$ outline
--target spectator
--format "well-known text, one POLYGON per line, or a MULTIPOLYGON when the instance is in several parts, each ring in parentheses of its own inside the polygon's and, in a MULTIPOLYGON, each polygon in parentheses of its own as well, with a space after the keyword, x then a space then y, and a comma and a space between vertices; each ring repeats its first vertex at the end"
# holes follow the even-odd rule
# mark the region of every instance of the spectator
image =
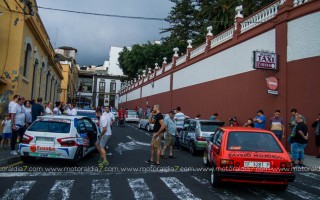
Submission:
POLYGON ((151 141, 150 150, 151 150, 150 155, 150 159, 147 161, 145 161, 146 163, 159 166, 160 164, 161 146, 161 139, 163 135, 163 131, 165 130, 165 126, 163 116, 160 111, 160 106, 155 104, 153 110, 155 115, 150 117, 153 119, 153 116, 154 118, 153 123, 154 121, 154 127, 153 132, 154 130, 153 136, 151 141), (156 162, 154 162, 154 153, 156 150, 156 162))
POLYGON ((247 122, 243 125, 246 127, 250 127, 254 128, 253 118, 252 120, 252 118, 248 118, 247 122))
POLYGON ((31 109, 32 115, 32 122, 33 122, 38 118, 36 117, 40 116, 44 115, 45 111, 44 112, 44 108, 42 104, 42 98, 38 98, 37 101, 38 102, 33 104, 35 105, 32 105, 31 109))
POLYGON ((181 107, 178 106, 176 110, 177 110, 177 112, 174 117, 174 119, 176 123, 177 132, 176 133, 176 143, 175 145, 178 150, 180 150, 181 149, 179 140, 181 129, 182 131, 184 127, 184 123, 186 118, 185 114, 181 112, 181 107))
POLYGON ((31 102, 27 100, 27 101, 24 102, 24 106, 25 106, 24 108, 26 117, 26 121, 28 125, 31 125, 32 121, 31 105, 31 102))
POLYGON ((110 126, 112 126, 113 122, 114 124, 115 118, 112 112, 110 112, 110 107, 108 106, 105 107, 105 112, 103 114, 107 116, 109 121, 110 121, 110 126))
POLYGON ((175 139, 176 127, 174 120, 174 111, 169 111, 169 114, 165 116, 164 121, 165 127, 166 125, 165 140, 163 149, 161 153, 161 157, 165 159, 165 152, 168 146, 169 146, 169 158, 173 158, 173 147, 175 143, 175 139))
POLYGON ((215 120, 220 121, 218 120, 219 114, 218 113, 214 113, 209 119, 211 120, 215 120))
POLYGON ((294 134, 292 137, 292 155, 294 162, 294 166, 306 167, 305 166, 303 163, 304 159, 304 150, 307 145, 308 139, 308 129, 306 125, 303 120, 301 115, 296 115, 296 125, 294 129, 294 134))
MULTIPOLYGON (((202 114, 197 114, 195 119, 200 119, 201 115, 202 114)), ((174 112, 174 111, 173 110, 173 112, 174 112)))
POLYGON ((62 113, 61 112, 61 108, 60 110, 61 106, 61 104, 58 100, 55 104, 55 108, 53 110, 53 114, 56 115, 61 115, 62 113))
POLYGON ((233 127, 238 126, 240 126, 238 122, 236 117, 232 117, 234 118, 229 118, 229 125, 233 127))
POLYGON ((63 102, 59 103, 61 104, 60 108, 61 114, 65 114, 65 108, 66 110, 65 105, 65 103, 63 102))
POLYGON ((18 136, 21 140, 23 137, 23 135, 26 129, 26 123, 25 112, 22 107, 22 106, 24 102, 23 98, 18 98, 18 102, 12 107, 11 112, 12 131, 11 148, 11 154, 13 155, 17 155, 15 148, 18 136))
POLYGON ((258 110, 257 115, 253 120, 254 122, 254 127, 257 128, 261 129, 265 129, 266 117, 265 118, 263 110, 258 110))
POLYGON ((96 116, 99 120, 99 123, 101 132, 95 145, 100 155, 99 166, 102 167, 109 165, 109 163, 106 157, 106 152, 105 147, 108 141, 111 136, 110 123, 109 123, 108 122, 108 118, 106 115, 102 115, 101 109, 96 111, 96 116), (109 125, 108 127, 108 123, 109 125))
POLYGON ((285 128, 284 125, 284 120, 281 116, 280 118, 280 110, 276 110, 274 113, 274 115, 270 120, 271 130, 277 137, 281 142, 281 138, 285 136, 284 132, 285 128))
POLYGON ((45 115, 53 115, 52 107, 52 103, 50 102, 48 102, 45 109, 45 115))
POLYGON ((75 108, 75 104, 74 103, 70 103, 69 105, 69 109, 67 110, 67 114, 72 116, 76 116, 77 114, 77 109, 75 108))
POLYGON ((319 113, 317 118, 315 122, 312 125, 313 128, 314 126, 315 130, 315 135, 316 145, 318 148, 318 156, 317 154, 316 158, 320 158, 320 113, 319 113))
MULTIPOLYGON (((9 115, 10 115, 12 107, 16 104, 17 104, 18 98, 20 98, 20 96, 18 95, 14 95, 13 100, 9 103, 8 107, 8 111, 9 115)), ((12 117, 10 116, 9 116, 10 118, 12 117)))
POLYGON ((120 125, 124 125, 121 123, 125 123, 125 113, 123 109, 123 107, 120 107, 119 111, 118 109, 118 125, 117 123, 118 127, 120 125))
POLYGON ((3 145, 6 139, 8 141, 8 145, 9 147, 11 143, 12 133, 12 128, 11 130, 12 125, 11 120, 9 116, 9 114, 5 114, 5 119, 2 121, 1 126, 3 126, 2 136, 1 145, 1 150, 4 146, 3 145))

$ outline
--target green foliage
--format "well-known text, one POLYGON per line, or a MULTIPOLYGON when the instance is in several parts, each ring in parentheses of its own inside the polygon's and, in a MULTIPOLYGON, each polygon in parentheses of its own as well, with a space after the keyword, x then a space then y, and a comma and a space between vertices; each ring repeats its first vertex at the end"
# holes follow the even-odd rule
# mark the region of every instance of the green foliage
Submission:
POLYGON ((173 48, 177 46, 180 50, 179 53, 185 53, 188 39, 194 40, 192 44, 195 47, 204 42, 207 31, 206 29, 209 25, 213 27, 212 33, 215 35, 220 33, 234 24, 235 7, 242 4, 244 9, 243 11, 244 17, 248 16, 275 1, 272 0, 197 0, 201 4, 196 4, 191 0, 169 0, 174 3, 174 6, 165 20, 170 24, 170 27, 161 29, 161 33, 169 33, 169 36, 162 38, 162 45, 149 43, 141 45, 138 44, 133 45, 131 50, 124 48, 123 52, 120 53, 119 64, 125 75, 130 79, 137 77, 137 73, 141 73, 142 69, 153 68, 157 62, 161 67, 163 60, 163 56, 168 58, 167 62, 170 62, 173 54, 173 48))

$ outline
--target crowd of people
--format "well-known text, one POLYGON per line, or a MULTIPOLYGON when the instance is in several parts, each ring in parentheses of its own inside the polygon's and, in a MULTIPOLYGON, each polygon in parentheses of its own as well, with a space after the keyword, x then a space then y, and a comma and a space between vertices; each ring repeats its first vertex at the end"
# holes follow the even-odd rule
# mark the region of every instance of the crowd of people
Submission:
POLYGON ((60 101, 55 103, 55 107, 53 109, 53 105, 51 102, 47 102, 43 103, 42 98, 38 98, 37 100, 27 100, 19 95, 14 95, 13 100, 9 103, 8 107, 8 111, 5 115, 5 119, 1 122, 1 126, 3 126, 1 144, 0 148, 3 149, 8 147, 11 149, 11 154, 16 155, 18 154, 16 150, 16 144, 22 141, 24 133, 29 126, 36 120, 38 116, 49 115, 60 115, 64 114, 69 115, 77 115, 77 110, 74 104, 71 103, 67 105, 60 101), (5 143, 8 143, 7 147, 6 147, 5 143))

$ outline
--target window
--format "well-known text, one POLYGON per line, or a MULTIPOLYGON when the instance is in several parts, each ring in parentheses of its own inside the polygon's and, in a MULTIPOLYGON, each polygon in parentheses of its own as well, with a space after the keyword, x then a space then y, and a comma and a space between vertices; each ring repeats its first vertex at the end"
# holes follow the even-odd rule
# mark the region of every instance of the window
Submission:
POLYGON ((218 130, 215 134, 214 136, 213 143, 219 148, 220 148, 223 134, 223 131, 222 130, 218 130))
POLYGON ((195 131, 196 126, 196 122, 194 121, 192 121, 189 126, 189 131, 195 131))
POLYGON ((77 131, 79 134, 87 132, 86 131, 86 127, 84 122, 81 118, 80 120, 77 120, 77 131))
POLYGON ((30 44, 28 43, 26 47, 25 56, 24 65, 23 72, 23 76, 26 77, 27 77, 27 70, 28 72, 31 56, 31 51, 32 49, 30 44))
POLYGON ((110 85, 110 93, 115 93, 116 91, 116 82, 111 82, 110 85))
POLYGON ((41 132, 59 133, 69 133, 70 131, 70 122, 68 123, 59 122, 51 121, 36 121, 36 122, 32 124, 32 125, 28 130, 28 131, 41 132))
POLYGON ((215 132, 217 129, 218 128, 222 126, 223 126, 224 123, 222 122, 200 122, 201 126, 201 131, 206 132, 215 132))
POLYGON ((105 92, 105 82, 100 82, 99 85, 99 92, 105 92))
POLYGON ((188 130, 189 124, 190 124, 190 120, 187 120, 186 122, 185 120, 184 127, 183 129, 186 130, 184 131, 188 130))

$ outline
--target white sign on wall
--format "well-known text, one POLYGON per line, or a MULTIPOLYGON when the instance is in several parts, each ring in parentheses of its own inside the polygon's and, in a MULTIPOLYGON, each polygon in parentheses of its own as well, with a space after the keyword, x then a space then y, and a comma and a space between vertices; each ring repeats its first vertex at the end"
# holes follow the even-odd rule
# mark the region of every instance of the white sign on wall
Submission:
POLYGON ((257 69, 274 70, 278 71, 278 62, 277 55, 276 53, 272 53, 259 51, 254 51, 254 64, 253 68, 257 69))

